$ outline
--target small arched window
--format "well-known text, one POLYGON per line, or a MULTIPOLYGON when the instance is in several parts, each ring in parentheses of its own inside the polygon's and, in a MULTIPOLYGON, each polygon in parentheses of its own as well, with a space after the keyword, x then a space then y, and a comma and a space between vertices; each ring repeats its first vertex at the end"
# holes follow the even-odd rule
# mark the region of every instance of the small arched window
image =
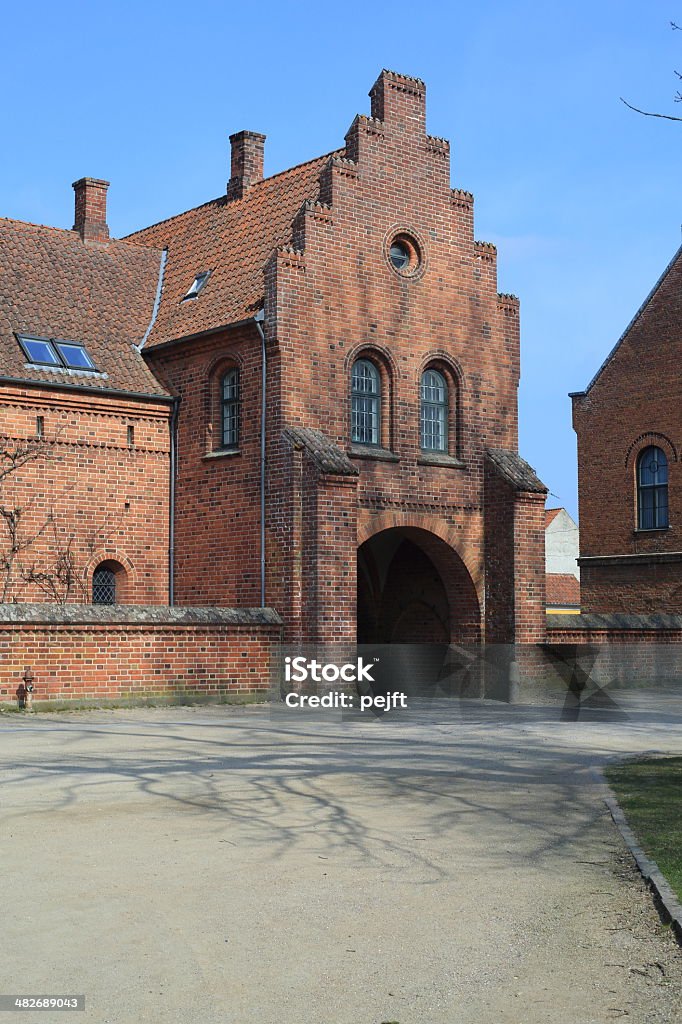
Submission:
POLYGON ((658 447, 652 446, 646 448, 640 453, 637 464, 638 510, 638 529, 662 529, 668 527, 668 463, 664 452, 658 447))
POLYGON ((362 358, 355 361, 352 371, 351 398, 352 441, 357 444, 380 445, 380 378, 378 368, 369 360, 362 358))
POLYGON ((420 415, 421 449, 427 451, 446 452, 448 447, 448 410, 449 402, 447 381, 441 373, 434 369, 428 369, 422 374, 421 383, 421 410, 420 415))
POLYGON ((105 562, 97 566, 94 571, 92 577, 92 603, 99 605, 112 605, 116 604, 116 574, 111 564, 105 562))
POLYGON ((237 448, 239 444, 240 392, 239 369, 232 368, 223 375, 221 382, 221 443, 223 448, 237 448))

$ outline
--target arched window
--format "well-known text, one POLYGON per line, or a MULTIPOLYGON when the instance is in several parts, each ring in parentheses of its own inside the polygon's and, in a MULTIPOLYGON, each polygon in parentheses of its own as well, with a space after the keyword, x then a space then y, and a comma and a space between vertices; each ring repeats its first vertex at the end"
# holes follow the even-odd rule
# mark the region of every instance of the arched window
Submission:
POLYGON ((445 377, 438 371, 434 369, 428 369, 422 374, 421 383, 421 411, 420 415, 421 449, 427 451, 446 452, 448 447, 448 386, 445 377))
POLYGON ((646 448, 640 453, 637 464, 638 508, 638 529, 660 529, 668 527, 668 463, 664 452, 658 447, 652 446, 646 448))
POLYGON ((359 444, 380 445, 380 378, 378 369, 371 361, 362 358, 355 361, 352 371, 351 398, 352 441, 359 444))
POLYGON ((116 604, 116 573, 111 563, 103 562, 95 568, 92 577, 92 603, 100 605, 112 605, 116 604))
POLYGON ((237 448, 239 444, 240 403, 239 370, 231 367, 223 376, 221 380, 221 435, 223 448, 237 448))

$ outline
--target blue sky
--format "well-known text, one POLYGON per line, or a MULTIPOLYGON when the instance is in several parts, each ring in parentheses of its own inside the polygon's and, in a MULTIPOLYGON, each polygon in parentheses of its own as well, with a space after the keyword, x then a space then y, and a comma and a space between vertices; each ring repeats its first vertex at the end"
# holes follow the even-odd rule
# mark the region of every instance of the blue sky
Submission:
POLYGON ((175 2, 89 4, 62 2, 13 4, 3 12, 4 44, 0 75, 4 105, 4 158, 0 163, 0 215, 70 227, 73 213, 72 181, 85 174, 110 179, 109 223, 117 236, 221 194, 228 176, 228 133, 245 128, 267 133, 266 174, 338 147, 356 112, 369 112, 368 90, 383 66, 426 80, 428 131, 451 140, 453 184, 476 193, 476 236, 499 246, 499 288, 520 295, 522 322, 521 451, 551 488, 550 502, 577 512, 575 446, 568 391, 584 389, 680 243, 682 217, 679 166, 682 124, 637 116, 619 102, 621 94, 640 107, 682 115, 682 105, 674 104, 675 68, 682 70, 682 33, 670 30, 670 20, 682 20, 682 5, 659 2, 489 2, 485 4, 346 0, 344 4, 175 2))

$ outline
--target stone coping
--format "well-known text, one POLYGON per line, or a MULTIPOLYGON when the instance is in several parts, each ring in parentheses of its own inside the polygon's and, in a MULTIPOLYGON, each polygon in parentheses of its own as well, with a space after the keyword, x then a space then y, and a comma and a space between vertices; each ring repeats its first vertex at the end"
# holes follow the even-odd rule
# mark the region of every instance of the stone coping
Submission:
POLYGON ((179 606, 116 605, 112 606, 81 604, 25 603, 0 604, 0 625, 30 624, 41 625, 90 625, 193 626, 228 626, 251 627, 263 626, 280 627, 283 621, 273 608, 235 608, 179 606))
POLYGON ((665 631, 678 630, 682 631, 682 615, 660 614, 634 614, 618 613, 600 614, 585 613, 581 614, 547 614, 547 630, 576 631, 649 631, 656 630, 665 631))

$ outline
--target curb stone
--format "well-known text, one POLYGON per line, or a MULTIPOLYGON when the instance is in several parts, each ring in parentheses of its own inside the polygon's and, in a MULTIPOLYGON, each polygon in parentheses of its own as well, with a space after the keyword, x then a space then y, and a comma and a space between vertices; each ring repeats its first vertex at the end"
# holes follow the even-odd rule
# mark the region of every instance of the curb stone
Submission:
POLYGON ((600 787, 602 797, 616 826, 620 832, 641 874, 663 912, 662 916, 666 922, 670 924, 679 944, 682 945, 682 906, 655 861, 648 857, 639 845, 637 838, 631 829, 620 805, 602 770, 598 768, 592 768, 591 774, 600 787))

